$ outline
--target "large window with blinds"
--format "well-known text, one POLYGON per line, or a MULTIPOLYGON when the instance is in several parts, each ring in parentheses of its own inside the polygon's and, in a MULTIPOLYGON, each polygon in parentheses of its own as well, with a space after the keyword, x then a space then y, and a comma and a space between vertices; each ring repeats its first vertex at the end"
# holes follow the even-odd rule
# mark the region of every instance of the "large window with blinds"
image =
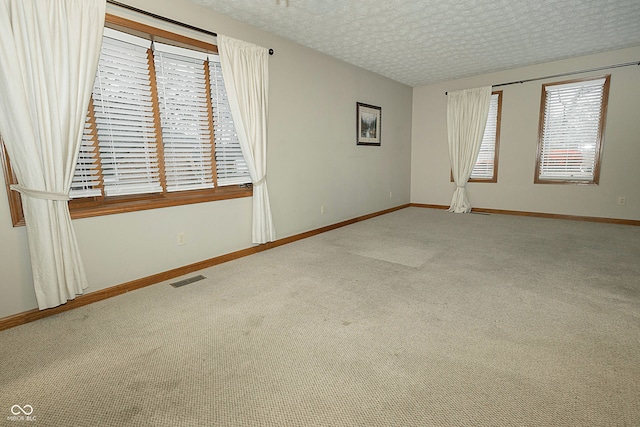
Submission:
MULTIPOLYGON (((107 23, 115 20, 114 28, 105 28, 98 68, 70 194, 71 217, 81 217, 248 196, 252 195, 251 180, 240 146, 231 115, 216 46, 170 33, 120 18, 107 15, 107 23)), ((12 206, 14 223, 20 223, 20 207, 12 206)), ((19 197, 10 197, 12 204, 19 204, 19 197)))
POLYGON ((535 183, 568 183, 599 184, 600 163, 610 80, 610 74, 603 77, 577 80, 547 84, 543 85, 542 90, 538 151, 537 155, 535 183))
POLYGON ((469 182, 497 182, 498 160, 500 133, 500 126, 502 103, 502 91, 494 91, 491 96, 488 117, 478 157, 470 176, 469 182))

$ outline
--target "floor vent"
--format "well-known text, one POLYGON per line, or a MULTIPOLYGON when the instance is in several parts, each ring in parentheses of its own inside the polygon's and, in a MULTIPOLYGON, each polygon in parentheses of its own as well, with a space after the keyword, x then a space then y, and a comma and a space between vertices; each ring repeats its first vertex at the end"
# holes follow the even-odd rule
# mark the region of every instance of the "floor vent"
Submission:
POLYGON ((206 277, 202 275, 200 275, 189 278, 176 282, 169 284, 175 288, 181 287, 201 280, 205 279, 206 277))

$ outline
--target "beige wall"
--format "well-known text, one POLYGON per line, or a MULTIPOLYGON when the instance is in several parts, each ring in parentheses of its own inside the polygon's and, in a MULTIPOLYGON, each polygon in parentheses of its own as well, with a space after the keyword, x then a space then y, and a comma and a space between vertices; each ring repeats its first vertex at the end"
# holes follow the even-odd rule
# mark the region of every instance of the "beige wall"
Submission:
MULTIPOLYGON (((501 87, 503 96, 498 183, 469 183, 468 187, 472 206, 499 209, 640 220, 640 169, 637 164, 640 158, 640 66, 631 66, 617 69, 501 87), (606 74, 612 74, 602 160, 600 184, 596 186, 533 184, 538 134, 541 85, 546 82, 606 74), (621 195, 627 198, 626 206, 620 206, 616 203, 621 195)), ((508 82, 640 60, 640 47, 636 47, 475 77, 414 88, 413 109, 411 202, 449 206, 455 185, 450 182, 446 122, 446 91, 508 82)))
MULTIPOLYGON (((270 58, 270 111, 268 165, 268 181, 277 236, 281 238, 409 202, 410 194, 411 120, 412 91, 409 87, 349 65, 293 43, 214 13, 187 0, 127 0, 128 4, 190 24, 275 49, 275 55, 270 58), (382 147, 356 147, 355 142, 355 109, 358 101, 382 106, 382 147), (320 205, 326 205, 326 214, 321 214, 320 205)), ((90 284, 88 293, 251 246, 251 198, 246 198, 93 218, 74 221, 90 284), (186 232, 186 246, 176 246, 177 232, 186 232)), ((12 228, 6 196, 0 196, 0 318, 35 308, 36 303, 32 284, 25 228, 12 228)), ((136 19, 134 15, 110 7, 107 11, 136 19)), ((178 31, 193 37, 198 33, 178 31)))

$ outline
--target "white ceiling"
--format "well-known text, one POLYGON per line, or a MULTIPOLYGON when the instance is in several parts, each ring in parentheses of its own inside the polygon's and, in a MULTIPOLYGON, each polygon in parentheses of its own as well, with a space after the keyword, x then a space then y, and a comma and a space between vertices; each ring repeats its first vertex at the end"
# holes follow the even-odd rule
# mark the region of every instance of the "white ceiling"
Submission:
POLYGON ((347 62, 414 87, 427 84, 610 50, 640 45, 640 0, 349 0, 192 0, 218 12, 347 62))

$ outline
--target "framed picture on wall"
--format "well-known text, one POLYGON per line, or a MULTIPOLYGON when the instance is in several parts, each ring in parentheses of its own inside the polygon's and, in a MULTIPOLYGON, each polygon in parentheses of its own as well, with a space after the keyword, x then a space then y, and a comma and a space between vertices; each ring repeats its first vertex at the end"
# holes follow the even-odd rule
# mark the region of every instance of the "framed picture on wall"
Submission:
POLYGON ((357 145, 381 146, 381 107, 371 105, 357 102, 357 145))

